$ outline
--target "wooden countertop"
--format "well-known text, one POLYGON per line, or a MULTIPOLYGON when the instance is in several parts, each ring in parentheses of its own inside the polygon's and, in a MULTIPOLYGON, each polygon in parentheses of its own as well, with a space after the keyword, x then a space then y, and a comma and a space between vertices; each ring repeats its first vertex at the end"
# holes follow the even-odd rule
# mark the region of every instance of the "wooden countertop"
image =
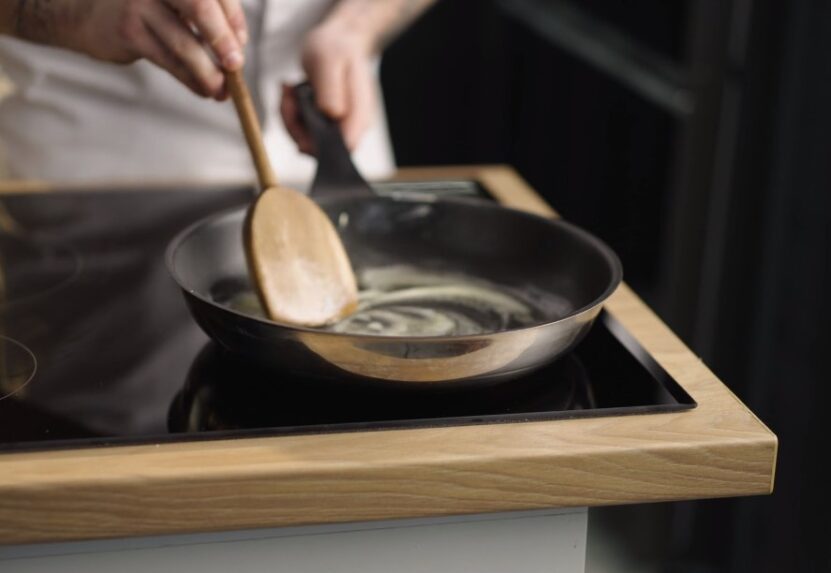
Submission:
MULTIPOLYGON (((10 454, 0 455, 0 544, 132 536, 533 509, 566 506, 604 505, 763 494, 772 492, 778 440, 649 309, 626 285, 622 285, 605 306, 698 402, 696 409, 679 413, 475 426, 296 436, 10 454)), ((400 179, 475 178, 508 205, 551 216, 555 212, 508 167, 490 167, 404 169, 400 179)), ((15 184, 4 183, 0 191, 15 191, 15 184)))

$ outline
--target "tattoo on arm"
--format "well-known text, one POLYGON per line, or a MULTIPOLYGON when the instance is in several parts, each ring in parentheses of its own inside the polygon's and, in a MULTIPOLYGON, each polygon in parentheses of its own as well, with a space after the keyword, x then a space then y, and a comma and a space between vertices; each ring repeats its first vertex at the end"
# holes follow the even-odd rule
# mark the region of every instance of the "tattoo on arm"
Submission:
POLYGON ((18 0, 15 14, 14 33, 18 36, 22 35, 21 34, 23 19, 24 12, 26 8, 26 4, 27 0, 18 0))
POLYGON ((42 43, 48 43, 49 31, 49 17, 52 6, 51 0, 19 0, 15 32, 18 37, 42 43))
POLYGON ((63 0, 18 0, 18 8, 15 21, 15 35, 20 38, 42 44, 55 45, 60 43, 61 32, 66 28, 74 27, 77 23, 70 3, 63 0))

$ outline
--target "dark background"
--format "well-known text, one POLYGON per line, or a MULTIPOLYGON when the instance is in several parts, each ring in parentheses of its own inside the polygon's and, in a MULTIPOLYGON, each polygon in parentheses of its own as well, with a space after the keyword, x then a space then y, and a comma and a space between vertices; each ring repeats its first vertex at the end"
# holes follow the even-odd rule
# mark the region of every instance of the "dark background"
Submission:
POLYGON ((613 531, 634 559, 667 571, 831 571, 828 518, 827 432, 822 415, 831 398, 824 354, 830 349, 827 327, 829 320, 831 199, 831 1, 778 2, 699 0, 622 3, 615 0, 443 0, 388 49, 381 71, 395 152, 400 165, 484 163, 510 163, 564 216, 604 238, 622 257, 627 280, 711 368, 779 435, 780 445, 775 494, 768 497, 595 509, 590 520, 613 531))

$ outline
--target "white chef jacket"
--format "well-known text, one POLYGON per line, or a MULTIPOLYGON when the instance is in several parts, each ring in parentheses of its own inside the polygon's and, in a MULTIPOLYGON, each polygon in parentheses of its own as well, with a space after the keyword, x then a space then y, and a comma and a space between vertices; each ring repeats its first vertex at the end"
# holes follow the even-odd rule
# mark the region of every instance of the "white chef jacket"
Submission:
MULTIPOLYGON (((0 104, 0 156, 4 156, 8 177, 64 182, 127 181, 253 181, 254 169, 231 101, 221 103, 197 97, 165 71, 144 60, 127 66, 99 62, 77 53, 0 37, 0 67, 15 88, 0 104)), ((323 17, 332 0, 243 0, 250 32, 245 71, 262 121, 266 146, 279 180, 303 187, 314 174, 315 161, 299 153, 283 125, 278 111, 281 82, 293 83, 303 79, 299 51, 304 34, 323 17)), ((353 155, 359 167, 368 178, 387 176, 393 170, 393 162, 382 105, 377 116, 353 155)))

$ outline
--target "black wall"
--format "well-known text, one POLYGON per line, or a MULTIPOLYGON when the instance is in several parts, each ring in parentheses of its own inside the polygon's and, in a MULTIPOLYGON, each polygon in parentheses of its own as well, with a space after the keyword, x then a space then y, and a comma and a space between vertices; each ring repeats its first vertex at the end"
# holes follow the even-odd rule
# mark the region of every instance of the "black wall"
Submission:
MULTIPOLYGON (((690 315, 697 317, 686 340, 726 383, 779 435, 780 445, 776 490, 771 497, 615 509, 622 523, 643 524, 639 532, 621 533, 641 552, 650 552, 670 571, 831 571, 827 491, 831 479, 824 458, 831 451, 825 411, 831 404, 831 377, 828 370, 831 276, 831 2, 817 0, 784 3, 736 2, 730 6, 749 15, 740 69, 726 56, 725 84, 736 100, 714 119, 716 131, 736 126, 734 152, 711 159, 730 161, 718 184, 701 191, 712 195, 720 210, 705 210, 695 223, 711 242, 707 259, 697 271, 707 291, 690 315)), ((392 135, 399 164, 510 163, 565 216, 601 236, 622 256, 627 281, 653 304, 667 296, 659 279, 666 246, 666 212, 672 201, 673 145, 678 128, 676 120, 616 82, 543 40, 490 1, 445 0, 389 49, 382 70, 392 135)), ((609 0, 578 3, 604 21, 612 22, 673 61, 684 62, 689 3, 642 2, 636 7, 609 0)))
MULTIPOLYGON (((400 165, 482 163, 509 163, 516 167, 527 180, 567 218, 594 231, 613 246, 623 260, 628 281, 649 295, 657 280, 661 230, 673 125, 670 117, 654 111, 648 103, 557 49, 506 14, 497 3, 472 0, 450 0, 441 2, 386 52, 382 75, 396 157, 400 165)), ((681 26, 681 8, 661 10, 663 32, 647 34, 650 42, 675 55, 681 48, 673 29, 681 26)), ((613 16, 623 12, 610 2, 595 3, 601 16, 613 16)), ((636 12, 625 12, 633 30, 644 28, 636 12)))

